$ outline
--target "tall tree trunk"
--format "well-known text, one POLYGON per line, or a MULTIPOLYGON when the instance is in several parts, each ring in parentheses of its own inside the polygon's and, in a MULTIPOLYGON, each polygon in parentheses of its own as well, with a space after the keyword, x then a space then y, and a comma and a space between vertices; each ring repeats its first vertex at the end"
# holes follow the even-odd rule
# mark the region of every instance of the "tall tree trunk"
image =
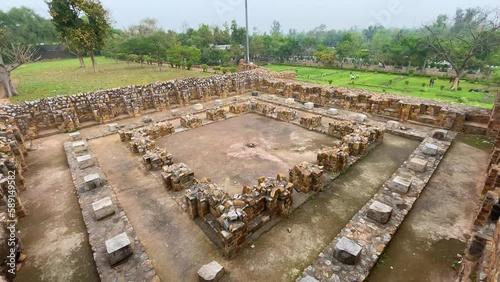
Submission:
POLYGON ((97 71, 97 67, 94 55, 94 51, 93 50, 89 52, 89 53, 91 60, 94 72, 95 74, 97 71))
POLYGON ((83 57, 83 56, 79 51, 78 56, 77 54, 80 64, 80 68, 84 68, 86 67, 85 64, 83 57))
POLYGON ((426 59, 424 59, 423 67, 422 68, 422 72, 421 70, 422 74, 425 74, 426 73, 427 61, 427 57, 426 59))
POLYGON ((457 90, 457 89, 459 85, 460 80, 463 76, 465 73, 465 71, 463 70, 459 70, 457 71, 456 69, 457 76, 456 76, 450 89, 451 90, 457 90))
POLYGON ((3 87, 5 92, 4 97, 0 97, 1 98, 10 98, 13 96, 17 96, 18 94, 14 86, 13 86, 12 82, 10 78, 10 72, 9 72, 4 64, 2 55, 0 52, 0 83, 2 87, 3 87))

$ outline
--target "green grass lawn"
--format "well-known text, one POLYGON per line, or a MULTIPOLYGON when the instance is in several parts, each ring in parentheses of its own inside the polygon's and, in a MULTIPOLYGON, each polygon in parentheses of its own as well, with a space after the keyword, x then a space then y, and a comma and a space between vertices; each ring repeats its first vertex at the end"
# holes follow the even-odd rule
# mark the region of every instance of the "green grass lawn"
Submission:
POLYGON ((42 61, 23 65, 19 67, 12 72, 11 78, 19 82, 17 89, 19 96, 13 97, 11 101, 16 102, 39 99, 52 96, 73 94, 130 85, 140 85, 147 84, 158 81, 165 81, 180 78, 209 76, 210 74, 194 71, 181 70, 163 66, 160 72, 156 66, 152 66, 136 64, 129 64, 122 62, 117 63, 113 60, 102 57, 96 57, 99 73, 94 73, 91 64, 90 59, 85 58, 85 62, 87 66, 85 69, 79 68, 79 64, 78 59, 69 59, 49 61, 42 61))
POLYGON ((496 92, 500 90, 500 87, 490 87, 486 85, 462 80, 460 84, 462 91, 451 91, 447 89, 450 87, 449 80, 444 78, 436 80, 434 87, 429 87, 429 77, 412 77, 401 75, 371 72, 353 71, 353 75, 358 75, 360 79, 356 79, 353 85, 349 76, 350 70, 327 69, 278 65, 270 65, 266 68, 276 71, 296 71, 298 80, 308 82, 324 84, 329 84, 329 80, 332 80, 332 85, 353 88, 411 96, 453 102, 464 102, 465 104, 487 108, 492 108, 496 96, 496 92), (467 92, 471 89, 476 89, 489 90, 490 94, 481 92, 477 93, 471 92, 467 92), (444 90, 439 89, 443 84, 444 90), (408 80, 408 85, 404 82, 408 80), (426 86, 422 87, 423 82, 426 86))

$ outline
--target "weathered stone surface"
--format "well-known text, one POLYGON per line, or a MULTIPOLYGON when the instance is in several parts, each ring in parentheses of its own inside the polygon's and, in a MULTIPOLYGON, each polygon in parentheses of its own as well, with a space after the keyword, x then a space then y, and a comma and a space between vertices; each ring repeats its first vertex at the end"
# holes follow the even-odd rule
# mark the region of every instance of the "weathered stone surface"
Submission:
POLYGON ((386 125, 386 126, 388 129, 392 129, 395 130, 400 129, 401 126, 399 122, 393 121, 388 121, 386 125))
POLYGON ((315 278, 311 276, 307 275, 307 276, 301 278, 296 281, 299 282, 318 282, 320 281, 315 278))
POLYGON ((359 259, 361 254, 362 247, 353 241, 343 236, 335 246, 334 255, 336 259, 343 263, 350 265, 355 265, 359 259))
POLYGON ((204 282, 216 282, 220 280, 224 274, 225 272, 224 267, 217 262, 216 261, 212 261, 212 262, 201 267, 198 272, 199 280, 199 281, 204 282))
POLYGON ((143 116, 142 122, 145 123, 152 123, 153 121, 151 117, 147 116, 145 116, 144 118, 143 116))
POLYGON ((84 177, 84 182, 87 188, 90 190, 101 187, 103 184, 103 182, 99 175, 100 174, 89 174, 84 177))
POLYGON ((92 204, 92 208, 95 216, 97 220, 100 220, 106 217, 115 213, 115 207, 110 197, 107 197, 93 203, 92 204))
POLYGON ((294 104, 295 103, 295 99, 293 98, 288 98, 285 100, 285 104, 290 105, 294 104))
POLYGON ((366 215, 370 218, 380 223, 385 224, 388 222, 392 214, 393 208, 385 204, 378 201, 374 201, 370 206, 366 215))
POLYGON ((69 133, 70 140, 72 141, 76 141, 81 140, 81 136, 80 132, 72 132, 74 133, 69 133))
POLYGON ((396 176, 389 184, 389 188, 395 192, 402 194, 404 194, 408 193, 410 187, 413 180, 405 178, 401 176, 396 176))
POLYGON ((307 109, 314 109, 314 103, 311 102, 307 102, 304 104, 304 108, 307 109))
POLYGON ((203 104, 199 103, 194 105, 193 104, 193 108, 195 111, 199 111, 203 110, 204 107, 203 104))
POLYGON ((439 140, 446 140, 448 135, 448 131, 446 130, 440 129, 436 129, 438 130, 434 130, 432 134, 432 137, 439 140))
POLYGON ((85 155, 77 157, 77 162, 80 169, 84 169, 89 167, 94 166, 94 161, 91 155, 85 155))
POLYGON ((131 246, 131 242, 127 234, 125 232, 105 241, 106 250, 108 254, 111 266, 126 259, 134 253, 131 246))
POLYGON ((426 143, 423 148, 423 153, 427 155, 434 156, 436 155, 438 151, 438 147, 435 145, 430 143, 426 143))
POLYGON ((112 124, 108 124, 108 127, 109 131, 113 131, 112 132, 119 130, 120 127, 119 126, 117 123, 110 123, 112 124))
POLYGON ((417 172, 425 172, 428 162, 426 160, 418 158, 414 158, 410 160, 408 164, 408 168, 413 170, 417 172))
POLYGON ((214 101, 214 105, 217 107, 222 107, 223 105, 223 104, 222 100, 218 99, 214 101))
POLYGON ((333 108, 330 108, 327 113, 330 115, 338 115, 338 110, 333 108))
POLYGON ((80 153, 86 151, 87 149, 85 142, 81 141, 77 141, 77 142, 72 143, 72 147, 74 152, 76 153, 80 153))
POLYGON ((356 120, 359 122, 364 122, 368 120, 368 119, 367 115, 361 114, 360 114, 356 116, 356 120))

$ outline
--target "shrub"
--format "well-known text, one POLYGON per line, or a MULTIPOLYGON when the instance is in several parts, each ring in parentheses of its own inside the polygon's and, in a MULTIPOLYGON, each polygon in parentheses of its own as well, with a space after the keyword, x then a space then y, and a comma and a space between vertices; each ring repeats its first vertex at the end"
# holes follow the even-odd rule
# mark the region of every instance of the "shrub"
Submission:
POLYGON ((428 90, 424 87, 423 86, 420 90, 420 92, 427 92, 428 90))
POLYGON ((228 68, 224 67, 222 68, 221 69, 224 75, 225 74, 228 72, 228 68))
POLYGON ((329 80, 328 81, 330 85, 333 83, 333 80, 331 79, 329 80))
POLYGON ((212 68, 216 71, 220 71, 221 69, 221 67, 219 66, 215 66, 212 68))
POLYGON ((389 83, 387 84, 391 85, 393 82, 393 80, 389 80, 389 83))
POLYGON ((407 80, 405 80, 405 84, 408 86, 409 85, 409 81, 407 80))
POLYGON ((233 67, 229 68, 229 71, 233 73, 236 73, 237 72, 237 68, 236 67, 233 67))
POLYGON ((415 70, 413 69, 412 69, 408 70, 408 72, 409 76, 413 76, 415 72, 415 70))
POLYGON ((207 64, 202 64, 201 67, 203 70, 203 72, 207 72, 207 71, 209 67, 207 64))
POLYGON ((386 91, 385 87, 384 89, 382 89, 383 92, 387 92, 386 91))
POLYGON ((470 101, 465 97, 461 97, 460 99, 459 97, 459 102, 462 103, 467 103, 470 101))
POLYGON ((425 83, 420 84, 423 86, 421 87, 424 87, 428 84, 425 83))
POLYGON ((462 91, 463 89, 463 88, 459 86, 460 87, 457 87, 458 92, 459 91, 462 91))
POLYGON ((445 87, 444 85, 441 85, 440 88, 441 91, 443 91, 445 87))

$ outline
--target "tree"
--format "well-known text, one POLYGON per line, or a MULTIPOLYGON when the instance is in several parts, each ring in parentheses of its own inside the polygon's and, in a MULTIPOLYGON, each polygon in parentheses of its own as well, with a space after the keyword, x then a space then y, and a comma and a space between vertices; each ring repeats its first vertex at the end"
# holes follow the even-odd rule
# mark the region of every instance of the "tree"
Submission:
POLYGON ((198 48, 194 47, 182 46, 175 46, 167 50, 167 58, 172 67, 184 67, 190 70, 193 65, 200 62, 201 58, 201 52, 198 48))
POLYGON ((439 16, 434 23, 422 26, 426 36, 426 44, 439 58, 448 62, 456 73, 456 77, 451 87, 452 91, 456 89, 460 80, 465 74, 471 62, 484 59, 489 54, 500 46, 500 37, 499 33, 500 25, 500 15, 499 10, 490 10, 475 8, 465 10, 457 9, 455 17, 451 19, 443 15, 439 16))
POLYGON ((274 20, 271 27, 270 34, 274 37, 280 37, 282 34, 282 27, 279 21, 274 20))
POLYGON ((314 57, 315 55, 317 61, 321 62, 326 65, 330 65, 330 66, 334 64, 336 60, 336 57, 334 49, 327 47, 323 45, 318 45, 317 50, 314 54, 314 57))
POLYGON ((61 38, 72 47, 80 49, 88 53, 91 59, 94 71, 97 72, 97 66, 95 60, 95 52, 105 46, 106 40, 111 30, 109 15, 102 5, 99 0, 46 0, 53 23, 61 38))
POLYGON ((154 34, 162 30, 158 25, 158 20, 153 18, 145 18, 140 21, 138 25, 133 25, 129 27, 126 31, 127 35, 134 37, 135 36, 149 36, 154 34))

